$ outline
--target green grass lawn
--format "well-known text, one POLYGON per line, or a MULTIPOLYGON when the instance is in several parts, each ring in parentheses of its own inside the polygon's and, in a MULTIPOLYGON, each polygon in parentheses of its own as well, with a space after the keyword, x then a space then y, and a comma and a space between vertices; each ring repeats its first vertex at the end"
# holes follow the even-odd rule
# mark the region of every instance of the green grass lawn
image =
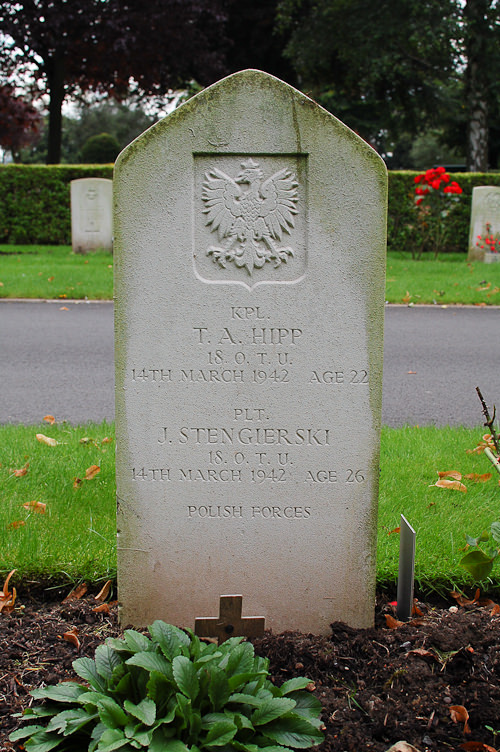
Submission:
POLYGON ((87 299, 111 299, 113 295, 113 258, 109 252, 97 252, 90 254, 74 254, 69 246, 10 246, 2 245, 0 249, 0 298, 87 299))
MULTIPOLYGON (((99 252, 85 255, 73 254, 69 246, 14 246, 2 245, 0 249, 0 297, 13 298, 111 299, 113 295, 113 274, 111 253, 99 252)), ((500 264, 468 263, 465 254, 442 255, 439 259, 427 258, 418 261, 412 259, 410 253, 394 252, 388 255, 387 267, 386 300, 391 303, 452 305, 456 304, 487 305, 500 305, 500 264)))
MULTIPOLYGON (((115 512, 114 426, 109 424, 73 426, 64 423, 52 426, 45 424, 38 426, 0 425, 0 573, 4 575, 12 569, 17 568, 14 584, 32 580, 55 584, 83 579, 95 582, 103 578, 113 577, 116 571, 115 512), (50 446, 37 440, 37 432, 57 440, 57 446, 50 446), (97 465, 101 470, 91 479, 85 480, 86 470, 97 465)), ((484 454, 468 454, 466 450, 475 448, 485 429, 416 427, 382 430, 382 440, 377 565, 379 586, 392 586, 397 579, 399 536, 392 531, 399 526, 401 512, 417 530, 416 582, 424 592, 435 590, 445 594, 453 587, 466 587, 472 584, 471 578, 459 565, 465 543, 465 533, 476 537, 494 521, 500 519, 498 475, 484 454), (465 480, 466 492, 435 487, 437 472, 450 470, 481 474, 491 472, 492 478, 484 483, 465 480)), ((500 562, 494 570, 490 589, 500 589, 500 562)))

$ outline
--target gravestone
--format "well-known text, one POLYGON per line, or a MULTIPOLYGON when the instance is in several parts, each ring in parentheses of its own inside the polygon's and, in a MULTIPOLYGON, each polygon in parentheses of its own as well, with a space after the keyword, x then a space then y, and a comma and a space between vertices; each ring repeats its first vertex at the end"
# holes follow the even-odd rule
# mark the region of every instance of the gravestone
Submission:
POLYGON ((492 186, 480 186, 473 188, 469 244, 468 260, 491 261, 488 257, 488 245, 481 240, 488 234, 487 224, 489 226, 489 234, 495 236, 500 235, 500 187, 492 186))
POLYGON ((112 250, 113 241, 112 216, 113 184, 112 180, 100 178, 84 178, 71 181, 71 208, 72 248, 74 253, 85 253, 99 249, 112 250))
POLYGON ((115 328, 118 533, 118 580, 121 623, 141 626, 157 618, 192 629, 196 618, 216 615, 223 593, 241 593, 247 614, 265 618, 266 629, 327 633, 334 619, 362 628, 373 624, 383 339, 387 173, 382 160, 365 142, 308 97, 268 74, 253 70, 237 73, 207 88, 143 134, 120 154, 115 169, 115 328))

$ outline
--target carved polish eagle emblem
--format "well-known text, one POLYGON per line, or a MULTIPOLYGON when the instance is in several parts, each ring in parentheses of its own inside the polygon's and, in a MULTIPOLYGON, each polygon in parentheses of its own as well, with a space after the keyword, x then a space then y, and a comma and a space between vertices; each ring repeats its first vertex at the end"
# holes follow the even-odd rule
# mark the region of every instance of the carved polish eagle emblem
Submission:
POLYGON ((205 174, 202 190, 203 212, 206 216, 206 225, 217 234, 220 246, 210 245, 205 253, 224 269, 227 262, 232 262, 239 268, 245 268, 250 276, 268 262, 277 268, 295 254, 290 246, 279 247, 284 234, 294 229, 294 217, 297 213, 298 193, 298 184, 295 174, 287 168, 282 169, 266 179, 258 163, 251 158, 241 163, 242 169, 234 179, 218 168, 212 168, 205 174))

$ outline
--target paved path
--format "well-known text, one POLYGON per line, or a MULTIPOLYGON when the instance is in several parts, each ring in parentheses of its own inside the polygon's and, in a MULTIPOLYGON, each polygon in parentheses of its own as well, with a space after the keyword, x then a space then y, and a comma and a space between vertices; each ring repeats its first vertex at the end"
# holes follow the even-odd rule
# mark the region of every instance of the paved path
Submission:
MULTIPOLYGON (((36 423, 47 414, 76 423, 114 418, 113 330, 113 307, 111 303, 93 303, 0 301, 0 423, 13 422, 36 423)), ((500 309, 416 307, 387 307, 386 314, 383 421, 389 426, 414 425, 478 425, 482 422, 480 406, 474 387, 479 384, 489 404, 496 401, 500 407, 500 309)))

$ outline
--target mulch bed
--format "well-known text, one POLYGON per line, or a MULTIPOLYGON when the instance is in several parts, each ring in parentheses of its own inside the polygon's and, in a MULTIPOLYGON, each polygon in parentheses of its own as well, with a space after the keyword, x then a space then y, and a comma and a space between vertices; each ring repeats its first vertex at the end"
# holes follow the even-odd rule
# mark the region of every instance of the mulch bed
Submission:
MULTIPOLYGON (((492 750, 495 746, 494 735, 484 727, 500 730, 500 616, 492 614, 491 606, 480 606, 477 602, 458 607, 453 600, 439 607, 419 604, 421 614, 408 623, 388 629, 385 614, 394 614, 386 598, 380 597, 376 612, 376 627, 364 630, 353 629, 341 623, 333 623, 331 635, 322 637, 297 633, 267 634, 262 638, 253 640, 256 652, 270 658, 272 677, 279 684, 293 676, 306 675, 317 685, 315 691, 322 704, 326 738, 317 752, 364 751, 384 752, 402 739, 419 750, 492 750), (453 716, 453 706, 464 706, 469 715, 468 726, 453 716)), ((8 734, 20 724, 12 715, 30 704, 29 690, 66 679, 75 679, 71 663, 78 656, 93 656, 96 647, 108 637, 121 635, 114 606, 109 614, 93 612, 97 602, 91 597, 64 602, 50 602, 32 597, 10 614, 0 613, 0 750, 19 750, 21 746, 8 742, 8 734), (74 628, 81 647, 61 637, 74 628)))

